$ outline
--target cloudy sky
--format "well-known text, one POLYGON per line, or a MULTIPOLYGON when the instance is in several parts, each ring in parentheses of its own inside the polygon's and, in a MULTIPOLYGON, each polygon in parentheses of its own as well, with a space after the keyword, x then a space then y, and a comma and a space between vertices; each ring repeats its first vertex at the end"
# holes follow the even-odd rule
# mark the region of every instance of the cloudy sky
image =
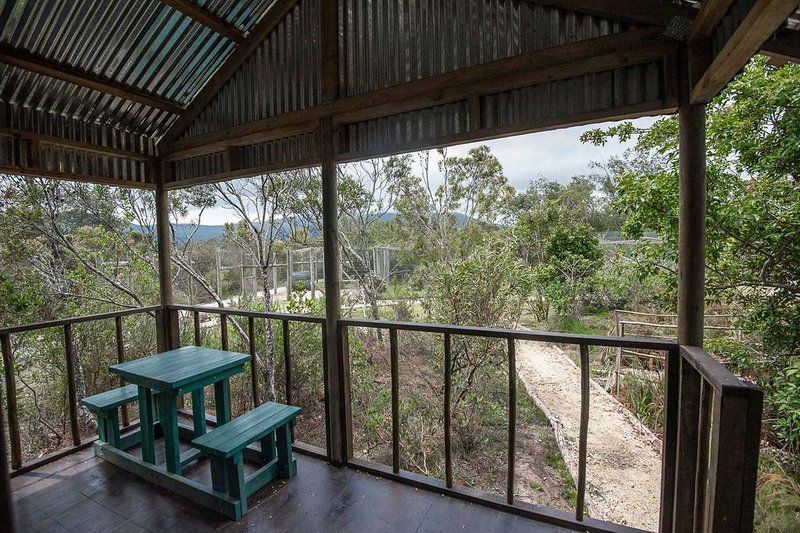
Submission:
MULTIPOLYGON (((460 145, 448 148, 448 155, 452 156, 465 154, 470 148, 483 144, 489 145, 494 155, 499 159, 511 184, 519 190, 525 189, 531 181, 541 177, 565 183, 573 176, 591 173, 591 162, 603 162, 616 155, 621 155, 632 143, 612 142, 600 147, 582 143, 579 139, 582 133, 591 129, 608 126, 613 123, 606 123, 524 135, 480 143, 460 145)), ((236 221, 237 217, 232 211, 219 207, 204 211, 201 223, 207 225, 215 225, 236 221)), ((637 126, 646 127, 654 122, 655 118, 643 118, 633 121, 637 126)), ((196 214, 191 212, 186 222, 196 222, 196 214)))

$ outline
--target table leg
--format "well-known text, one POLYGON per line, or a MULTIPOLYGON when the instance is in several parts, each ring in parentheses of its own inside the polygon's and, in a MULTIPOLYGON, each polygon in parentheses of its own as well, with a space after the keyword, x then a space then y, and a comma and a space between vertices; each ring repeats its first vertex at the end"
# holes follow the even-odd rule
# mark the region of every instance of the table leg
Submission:
POLYGON ((140 427, 141 437, 142 461, 152 464, 156 464, 155 457, 155 440, 153 422, 153 398, 151 390, 141 386, 138 386, 138 397, 140 416, 140 427))
POLYGON ((181 465, 178 428, 177 411, 177 395, 165 392, 160 395, 159 405, 160 409, 160 420, 164 435, 165 457, 167 470, 172 473, 177 474, 181 474, 181 465))
POLYGON ((193 421, 194 433, 193 437, 196 438, 205 434, 207 430, 205 404, 205 399, 204 388, 200 388, 191 392, 192 402, 193 421))
POLYGON ((226 377, 226 379, 219 381, 214 384, 216 413, 218 426, 224 424, 230 421, 231 417, 231 413, 229 397, 229 381, 226 377))

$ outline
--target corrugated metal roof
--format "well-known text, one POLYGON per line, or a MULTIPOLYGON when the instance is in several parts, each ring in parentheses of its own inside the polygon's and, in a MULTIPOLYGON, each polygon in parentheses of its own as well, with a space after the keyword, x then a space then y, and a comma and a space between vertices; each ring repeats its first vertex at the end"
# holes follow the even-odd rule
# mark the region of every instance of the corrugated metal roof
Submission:
MULTIPOLYGON (((183 104, 188 104, 235 48, 235 43, 180 12, 156 0, 0 0, 0 43, 25 51, 66 66, 183 104)), ((13 67, 0 66, 0 100, 4 103, 94 121, 101 121, 129 131, 159 137, 176 118, 170 113, 13 67)), ((197 0, 197 4, 247 32, 264 14, 274 0, 197 0)))

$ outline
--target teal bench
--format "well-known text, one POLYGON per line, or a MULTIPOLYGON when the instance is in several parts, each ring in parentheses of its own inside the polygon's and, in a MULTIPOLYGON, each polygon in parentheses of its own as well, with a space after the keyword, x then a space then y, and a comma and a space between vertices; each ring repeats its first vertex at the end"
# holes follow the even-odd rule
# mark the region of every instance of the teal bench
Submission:
POLYGON ((268 402, 221 426, 212 431, 194 439, 191 444, 208 456, 211 468, 213 489, 238 501, 237 516, 231 517, 237 519, 247 512, 247 497, 277 477, 290 478, 296 474, 296 461, 292 454, 291 430, 301 409, 293 406, 268 402), (264 466, 245 478, 244 471, 243 455, 247 455, 248 460, 255 459, 264 466), (260 445, 260 453, 246 447, 258 441, 260 445))
POLYGON ((99 440, 111 444, 117 448, 121 448, 121 441, 118 412, 118 408, 138 400, 138 389, 136 385, 129 385, 82 399, 81 404, 94 413, 97 419, 99 440))

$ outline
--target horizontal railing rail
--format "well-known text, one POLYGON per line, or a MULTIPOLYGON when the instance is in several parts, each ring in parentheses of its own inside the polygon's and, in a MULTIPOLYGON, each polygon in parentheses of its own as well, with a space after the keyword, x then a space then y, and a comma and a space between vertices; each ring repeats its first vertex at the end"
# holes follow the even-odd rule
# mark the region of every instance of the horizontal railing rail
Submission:
MULTIPOLYGON (((591 530, 626 529, 621 526, 591 519, 585 516, 590 386, 589 351, 591 346, 609 347, 623 346, 629 348, 659 350, 678 354, 678 345, 673 341, 658 339, 586 335, 484 327, 352 319, 340 319, 340 333, 343 337, 342 346, 346 347, 349 328, 367 328, 388 330, 391 379, 392 463, 391 475, 396 479, 424 484, 438 490, 443 489, 436 480, 407 472, 401 471, 400 459, 399 368, 398 331, 442 334, 444 358, 444 411, 443 415, 445 471, 444 488, 459 496, 465 496, 466 487, 455 487, 453 477, 451 405, 452 389, 452 336, 464 336, 504 340, 508 363, 508 392, 509 402, 508 415, 507 480, 505 503, 506 509, 541 520, 571 527, 582 527, 591 530), (516 436, 517 406, 516 344, 520 341, 534 341, 573 345, 579 348, 580 389, 581 397, 578 443, 578 459, 576 488, 577 494, 575 510, 571 517, 557 511, 545 511, 537 507, 515 502, 516 436)), ((350 460, 353 467, 365 466, 361 460, 350 460)), ((491 497, 487 494, 482 497, 484 502, 491 502, 491 497)), ((470 490, 470 497, 475 499, 475 492, 470 490)))
MULTIPOLYGON (((31 470, 85 446, 89 442, 82 439, 78 419, 78 410, 75 369, 75 347, 73 325, 108 320, 114 320, 117 363, 124 362, 125 355, 122 318, 135 315, 146 314, 153 316, 158 322, 162 307, 158 306, 149 306, 69 318, 0 328, 0 347, 2 351, 10 454, 10 464, 13 476, 18 472, 31 470), (72 447, 23 464, 22 443, 18 410, 14 352, 12 346, 12 335, 54 328, 63 328, 68 401, 69 426, 71 435, 72 447)), ((123 409, 123 426, 130 426, 127 410, 123 409)))

